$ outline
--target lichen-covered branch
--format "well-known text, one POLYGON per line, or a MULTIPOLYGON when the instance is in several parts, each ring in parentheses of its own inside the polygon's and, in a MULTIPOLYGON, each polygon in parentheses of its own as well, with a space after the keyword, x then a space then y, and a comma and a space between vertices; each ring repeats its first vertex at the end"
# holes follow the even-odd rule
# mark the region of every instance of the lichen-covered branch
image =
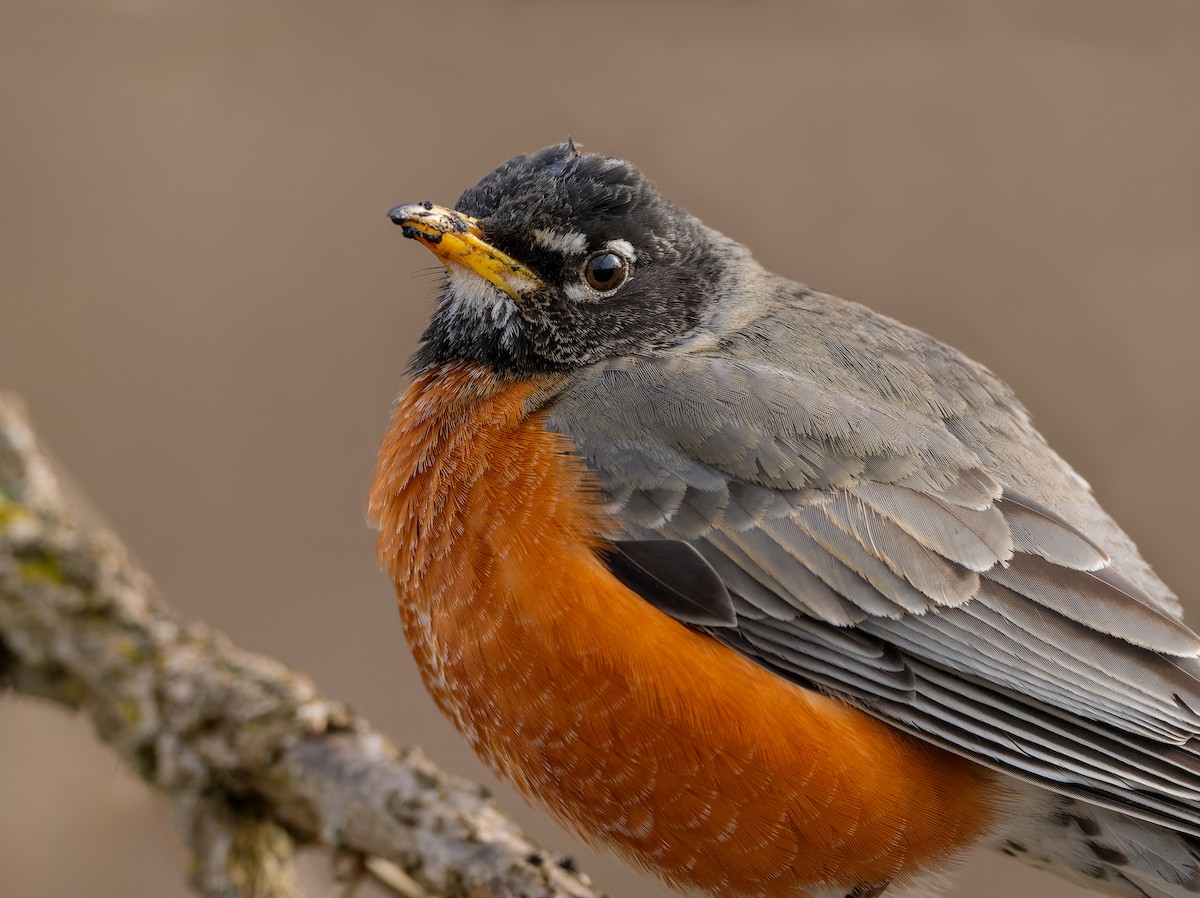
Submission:
POLYGON ((46 698, 88 714, 102 739, 145 780, 171 797, 181 832, 194 853, 191 881, 203 895, 279 898, 296 894, 291 859, 295 844, 322 843, 354 858, 358 868, 408 895, 555 898, 595 898, 587 878, 528 840, 478 786, 445 774, 413 749, 398 752, 352 708, 321 696, 307 679, 272 659, 242 651, 200 623, 185 620, 160 603, 151 584, 111 534, 75 520, 14 398, 0 394, 0 688, 46 698))

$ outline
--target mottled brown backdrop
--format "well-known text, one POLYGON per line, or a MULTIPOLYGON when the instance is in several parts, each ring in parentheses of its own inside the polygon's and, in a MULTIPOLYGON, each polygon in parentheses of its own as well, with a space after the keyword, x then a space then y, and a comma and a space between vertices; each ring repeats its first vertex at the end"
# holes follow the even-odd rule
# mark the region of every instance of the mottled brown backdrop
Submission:
MULTIPOLYGON (((1014 384, 1053 443, 1076 465, 1199 619, 1196 446, 1200 443, 1200 6, 1194 0, 733 3, 482 3, 1 0, 0 22, 0 384, 24 394, 41 435, 178 607, 311 674, 326 691, 357 704, 398 741, 417 741, 449 769, 488 778, 423 693, 401 638, 389 585, 376 570, 362 511, 376 444, 433 295, 432 260, 383 217, 392 203, 429 199, 447 203, 501 160, 573 136, 587 148, 633 159, 681 204, 750 246, 769 267, 897 316, 965 349, 1014 384)), ((0 892, 7 896, 184 896, 183 861, 165 806, 99 747, 85 722, 26 699, 0 699, 0 892)), ((662 893, 614 861, 596 858, 502 787, 501 800, 546 841, 579 856, 603 887, 624 898, 662 893)), ((1067 895, 1070 889, 1008 860, 971 862, 954 891, 962 896, 1067 895)), ((326 870, 307 864, 315 896, 326 870)))

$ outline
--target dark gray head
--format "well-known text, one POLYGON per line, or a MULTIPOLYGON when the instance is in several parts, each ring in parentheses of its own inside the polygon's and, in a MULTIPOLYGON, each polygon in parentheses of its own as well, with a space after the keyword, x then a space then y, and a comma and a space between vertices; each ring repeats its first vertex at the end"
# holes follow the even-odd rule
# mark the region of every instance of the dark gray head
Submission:
POLYGON ((651 351, 682 343, 703 321, 708 303, 727 292, 743 250, 661 196, 630 162, 581 153, 569 142, 506 162, 461 196, 454 212, 423 203, 397 207, 390 214, 408 236, 421 239, 447 266, 447 277, 441 302, 413 362, 417 371, 460 360, 485 364, 502 373, 524 374, 567 369, 612 356, 651 351))

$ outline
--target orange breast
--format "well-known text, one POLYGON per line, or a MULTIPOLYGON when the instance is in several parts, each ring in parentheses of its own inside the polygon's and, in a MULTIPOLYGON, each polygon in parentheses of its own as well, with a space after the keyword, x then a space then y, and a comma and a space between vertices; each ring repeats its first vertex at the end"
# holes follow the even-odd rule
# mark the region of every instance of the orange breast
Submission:
POLYGON ((778 896, 893 881, 940 864, 987 829, 1001 796, 986 770, 917 741, 838 701, 794 686, 657 611, 613 578, 594 554, 602 517, 585 471, 561 436, 547 432, 539 415, 526 412, 536 383, 501 384, 483 369, 464 367, 424 376, 403 395, 381 451, 369 509, 379 526, 379 556, 395 580, 404 627, 427 687, 486 762, 587 837, 601 840, 675 884, 722 894, 778 896))

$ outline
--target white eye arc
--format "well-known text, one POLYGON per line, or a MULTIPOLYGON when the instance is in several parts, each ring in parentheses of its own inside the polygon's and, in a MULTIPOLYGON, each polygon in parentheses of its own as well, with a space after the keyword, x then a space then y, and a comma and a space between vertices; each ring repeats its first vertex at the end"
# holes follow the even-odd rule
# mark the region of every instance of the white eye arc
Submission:
POLYGON ((631 264, 637 262, 637 255, 631 243, 624 239, 614 239, 606 243, 605 248, 610 251, 622 256, 628 260, 631 264))
POLYGON ((571 232, 563 233, 541 228, 534 228, 532 234, 534 243, 543 248, 557 252, 565 256, 584 253, 587 247, 587 236, 579 232, 571 232))

